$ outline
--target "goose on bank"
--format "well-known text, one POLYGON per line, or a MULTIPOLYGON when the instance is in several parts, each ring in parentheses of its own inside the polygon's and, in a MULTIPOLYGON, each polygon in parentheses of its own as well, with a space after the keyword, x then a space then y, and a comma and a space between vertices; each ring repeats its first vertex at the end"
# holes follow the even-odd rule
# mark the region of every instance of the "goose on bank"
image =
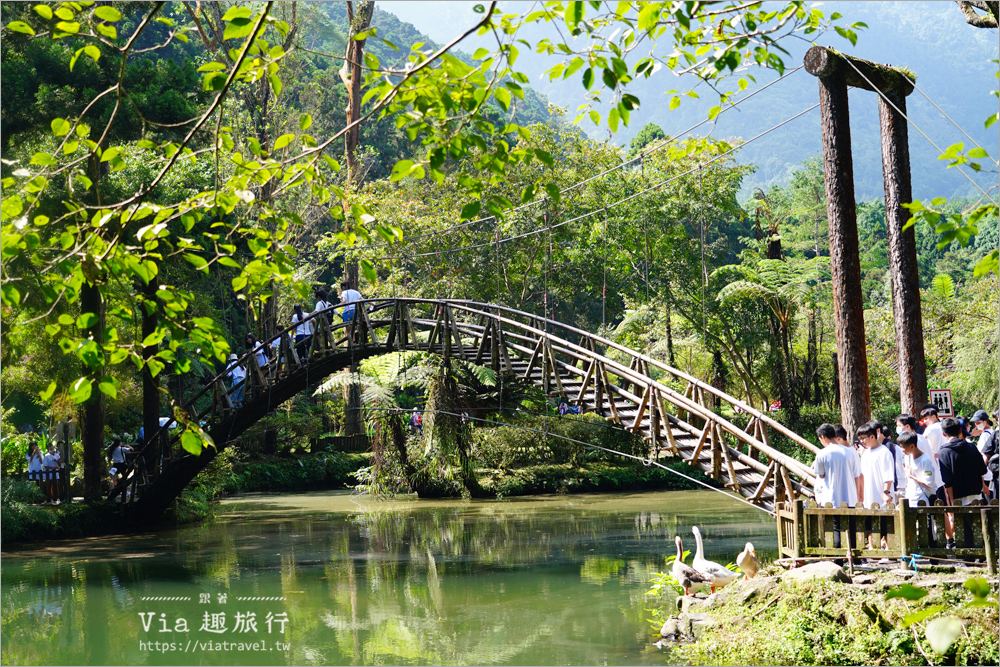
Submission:
POLYGON ((704 552, 702 538, 699 528, 696 526, 691 528, 696 540, 697 549, 692 564, 695 570, 710 579, 712 592, 714 593, 716 588, 722 588, 738 578, 738 574, 715 562, 704 559, 704 552))
POLYGON ((760 561, 756 556, 754 547, 752 543, 747 542, 745 548, 736 558, 736 564, 744 574, 744 580, 753 578, 760 568, 760 561))
POLYGON ((684 589, 686 595, 701 589, 707 585, 711 585, 711 580, 683 562, 683 554, 682 541, 680 536, 675 536, 675 542, 677 549, 677 555, 672 567, 672 576, 684 589))

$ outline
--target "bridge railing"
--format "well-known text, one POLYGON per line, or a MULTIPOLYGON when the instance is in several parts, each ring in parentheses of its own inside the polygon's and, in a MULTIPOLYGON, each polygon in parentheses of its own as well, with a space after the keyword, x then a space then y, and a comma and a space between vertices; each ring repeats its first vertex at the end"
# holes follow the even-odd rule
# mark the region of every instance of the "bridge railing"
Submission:
MULTIPOLYGON (((794 458, 771 447, 764 436, 760 437, 737 426, 688 395, 678 392, 648 375, 648 367, 652 366, 688 383, 690 388, 709 393, 749 414, 752 418, 751 426, 765 426, 773 428, 801 447, 814 453, 819 449, 772 418, 740 400, 658 360, 637 352, 608 339, 553 320, 545 320, 535 315, 507 307, 468 301, 451 300, 453 307, 481 316, 492 316, 502 323, 529 333, 536 340, 548 340, 554 350, 578 361, 599 361, 607 371, 643 389, 649 396, 639 396, 626 391, 619 392, 640 405, 655 400, 654 391, 684 412, 695 415, 707 423, 711 423, 750 446, 751 451, 763 453, 770 459, 779 463, 811 485, 814 475, 810 467, 794 458), (595 351, 597 345, 618 351, 634 362, 627 366, 595 351), (568 332, 582 342, 590 342, 589 346, 581 345, 545 330, 546 325, 552 329, 568 332), (497 311, 495 316, 489 310, 497 311)), ((763 428, 755 428, 757 434, 766 433, 763 428)))

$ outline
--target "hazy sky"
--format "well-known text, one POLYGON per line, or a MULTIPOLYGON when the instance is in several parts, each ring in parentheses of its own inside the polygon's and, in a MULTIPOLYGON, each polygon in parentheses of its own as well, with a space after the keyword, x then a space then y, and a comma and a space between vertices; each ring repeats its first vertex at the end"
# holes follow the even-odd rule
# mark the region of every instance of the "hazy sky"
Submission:
MULTIPOLYGON (((859 57, 909 68, 918 74, 918 86, 994 156, 998 153, 997 124, 986 131, 982 121, 997 108, 997 100, 988 93, 997 87, 995 59, 1000 46, 997 30, 983 30, 968 26, 955 2, 910 2, 814 2, 828 15, 836 11, 853 21, 864 21, 870 28, 860 32, 857 47, 831 32, 819 37, 818 42, 859 57)), ((704 87, 702 101, 685 100, 680 109, 667 111, 667 90, 687 90, 693 83, 676 78, 664 68, 647 80, 638 80, 630 86, 643 102, 627 127, 610 137, 606 127, 599 130, 585 120, 579 126, 591 136, 626 144, 647 122, 656 122, 669 134, 679 134, 704 117, 708 107, 718 103, 704 87)), ((720 118, 713 136, 749 138, 818 101, 817 82, 801 71, 720 118)), ((763 140, 742 152, 746 159, 762 168, 752 181, 753 186, 784 182, 805 156, 820 152, 818 118, 816 112, 787 126, 770 146, 763 140)), ((851 90, 851 121, 859 196, 880 196, 881 174, 877 105, 869 92, 851 90)), ((376 4, 441 43, 451 40, 476 23, 475 2, 380 2, 376 4)), ((938 152, 911 126, 910 141, 915 193, 926 190, 925 196, 952 196, 969 187, 968 181, 936 159, 938 152)), ((552 82, 542 72, 557 62, 557 58, 538 55, 523 48, 516 66, 530 76, 532 86, 552 102, 568 109, 571 120, 585 97, 578 76, 552 82)), ((907 99, 909 117, 942 148, 960 141, 972 144, 925 99, 916 92, 907 99)), ((789 67, 798 66, 808 44, 801 40, 788 40, 782 44, 792 53, 784 58, 789 67)), ((557 36, 552 26, 531 26, 524 36, 533 43, 543 36, 557 36)), ((490 36, 468 39, 458 48, 470 54, 479 46, 493 47, 490 36)), ((534 2, 504 2, 501 9, 523 14, 534 2)), ((760 86, 776 77, 771 71, 751 70, 760 86)), ((996 184, 996 175, 981 174, 979 178, 987 186, 996 184)), ((661 53, 673 47, 663 39, 656 52, 661 53)))

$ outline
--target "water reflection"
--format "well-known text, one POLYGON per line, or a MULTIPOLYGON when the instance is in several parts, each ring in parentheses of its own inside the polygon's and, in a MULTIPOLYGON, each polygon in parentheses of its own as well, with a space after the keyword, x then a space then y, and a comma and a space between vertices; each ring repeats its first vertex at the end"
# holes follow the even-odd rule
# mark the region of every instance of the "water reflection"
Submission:
POLYGON ((771 518, 712 492, 677 492, 531 498, 508 502, 410 501, 379 502, 338 493, 254 497, 226 503, 219 519, 212 524, 148 535, 62 542, 39 549, 5 551, 2 566, 2 662, 14 664, 663 664, 665 656, 649 644, 650 632, 643 596, 650 572, 663 569, 675 533, 689 538, 691 525, 699 524, 706 536, 707 558, 730 562, 750 539, 764 556, 776 543, 771 518), (280 614, 288 614, 284 633, 279 631, 280 614))

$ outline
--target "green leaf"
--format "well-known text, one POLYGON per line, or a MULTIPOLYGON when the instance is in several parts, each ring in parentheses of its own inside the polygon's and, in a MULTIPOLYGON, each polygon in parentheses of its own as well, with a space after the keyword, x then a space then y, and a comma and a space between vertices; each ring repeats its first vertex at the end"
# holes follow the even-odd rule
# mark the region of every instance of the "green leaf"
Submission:
POLYGON ((540 149, 535 149, 535 156, 544 164, 550 168, 554 170, 554 161, 550 153, 544 150, 540 149))
POLYGON ((984 128, 988 128, 999 120, 1000 120, 1000 113, 993 114, 988 116, 984 122, 984 128))
POLYGON ((103 151, 101 157, 100 161, 105 162, 109 161, 115 158, 119 154, 120 150, 118 147, 109 147, 103 151))
POLYGON ((461 215, 461 220, 467 220, 471 219, 478 214, 481 209, 481 201, 474 201, 467 204, 462 208, 461 215))
POLYGON ((708 111, 707 117, 710 121, 716 118, 721 111, 721 106, 714 106, 708 111))
POLYGON ((394 166, 390 176, 390 181, 393 182, 398 181, 409 175, 413 167, 414 163, 412 160, 399 160, 394 166))
POLYGON ((83 330, 93 327, 98 322, 98 316, 94 313, 83 313, 77 317, 75 323, 77 328, 83 330))
POLYGON ((985 578, 977 577, 971 577, 964 583, 963 587, 971 593, 975 598, 986 598, 990 592, 990 587, 988 582, 985 578))
POLYGON ((571 30, 575 28, 582 19, 584 12, 584 2, 580 1, 573 1, 568 2, 564 14, 565 21, 567 25, 571 30))
POLYGON ((299 125, 300 129, 304 131, 308 129, 312 124, 312 119, 310 114, 304 113, 300 115, 299 121, 299 125))
POLYGON ((58 384, 54 381, 52 381, 45 390, 41 391, 39 394, 41 401, 45 402, 49 401, 54 394, 58 384))
POLYGON ((12 21, 6 26, 9 30, 34 36, 35 34, 34 30, 26 23, 22 21, 12 21))
POLYGON ((105 21, 114 22, 121 20, 122 16, 118 10, 110 6, 101 6, 94 10, 94 15, 105 21))
POLYGON ((77 34, 80 28, 80 24, 74 21, 72 22, 61 21, 56 23, 56 29, 63 32, 71 34, 77 34))
POLYGON ((197 434, 190 430, 185 430, 181 435, 181 445, 184 450, 195 456, 199 456, 203 451, 202 441, 197 434))
POLYGON ((671 99, 669 105, 669 110, 673 110, 679 107, 681 102, 680 97, 675 95, 671 99))
POLYGON ((661 7, 659 3, 651 2, 647 2, 639 13, 638 20, 638 28, 643 31, 648 31, 654 27, 659 19, 661 7))
POLYGON ((112 40, 117 40, 117 31, 114 25, 100 24, 96 24, 95 27, 97 32, 112 40))
MULTIPOLYGON (((242 17, 232 19, 225 28, 223 40, 238 39, 245 37, 253 31, 254 23, 249 17, 242 17)), ((245 9, 249 12, 249 8, 238 8, 245 9)), ((232 10, 226 13, 229 14, 232 10)))
POLYGON ((589 90, 591 88, 593 81, 593 68, 589 68, 583 72, 582 79, 582 83, 585 89, 589 90))
POLYGON ((619 113, 617 108, 611 110, 608 115, 608 125, 612 132, 617 132, 619 119, 619 113))
POLYGON ((50 126, 55 136, 63 136, 69 133, 71 125, 66 119, 60 118, 56 118, 51 121, 50 126))
POLYGON ((101 50, 96 46, 91 44, 84 47, 84 53, 92 58, 95 62, 99 59, 101 55, 101 50))
POLYGON ((196 254, 190 253, 185 253, 183 256, 186 261, 191 264, 197 269, 201 270, 207 268, 208 262, 204 258, 196 254))
POLYGON ((908 582, 889 590, 884 597, 888 599, 900 598, 912 601, 920 599, 928 594, 927 590, 923 588, 911 586, 908 582))
POLYGON ((51 20, 53 16, 52 10, 48 5, 40 4, 33 7, 34 11, 45 20, 51 20))
POLYGON ((499 104, 505 111, 509 109, 511 101, 511 94, 506 88, 497 88, 494 92, 494 96, 499 104))
POLYGON ((87 378, 79 378, 72 386, 68 398, 75 404, 79 404, 84 402, 89 399, 92 393, 92 381, 87 378))
POLYGON ((215 62, 209 62, 197 68, 197 72, 207 72, 224 70, 226 66, 221 63, 215 62))
POLYGON ((377 275, 374 266, 370 260, 364 259, 360 261, 362 273, 367 280, 372 283, 375 283, 377 279, 377 275))
POLYGON ((968 156, 974 158, 987 158, 988 154, 986 150, 980 147, 976 147, 968 152, 968 156))
POLYGON ((951 617, 940 617, 929 622, 926 628, 926 635, 928 642, 933 650, 939 655, 945 654, 954 642, 962 632, 962 623, 958 619, 951 617))
POLYGON ((295 138, 294 134, 289 133, 279 136, 274 145, 274 150, 279 150, 285 147, 291 143, 295 138))
POLYGON ((117 398, 117 381, 109 376, 103 376, 98 385, 99 390, 106 395, 112 398, 117 398))
POLYGON ((934 605, 918 612, 905 616, 903 620, 903 626, 906 627, 922 621, 946 609, 946 605, 934 605))
POLYGON ((279 77, 275 74, 268 75, 268 80, 271 86, 273 92, 275 96, 279 96, 282 90, 282 83, 279 77))

